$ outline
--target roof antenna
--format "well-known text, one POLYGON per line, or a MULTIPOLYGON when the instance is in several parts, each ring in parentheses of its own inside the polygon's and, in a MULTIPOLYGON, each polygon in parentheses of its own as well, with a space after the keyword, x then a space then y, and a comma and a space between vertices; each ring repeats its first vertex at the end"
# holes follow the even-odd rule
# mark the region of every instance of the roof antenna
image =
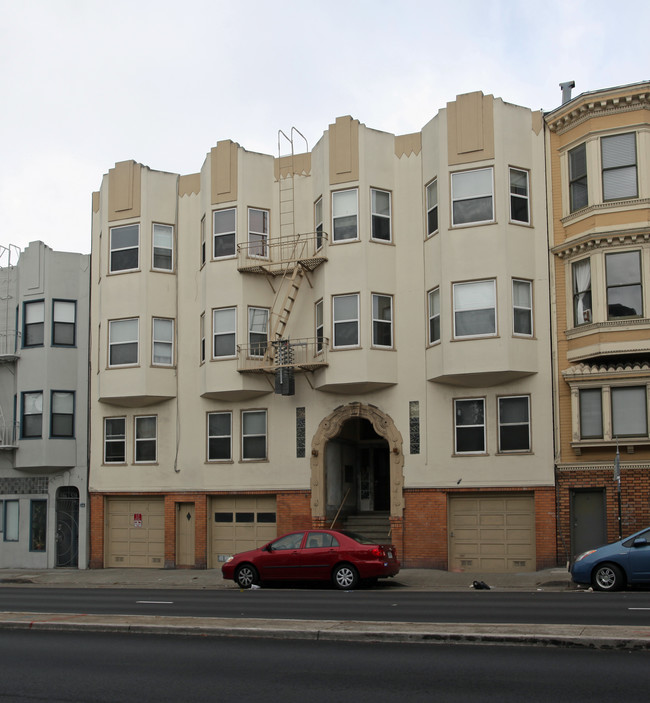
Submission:
POLYGON ((575 81, 564 82, 559 84, 562 91, 562 105, 571 100, 571 92, 574 87, 575 89, 575 81))

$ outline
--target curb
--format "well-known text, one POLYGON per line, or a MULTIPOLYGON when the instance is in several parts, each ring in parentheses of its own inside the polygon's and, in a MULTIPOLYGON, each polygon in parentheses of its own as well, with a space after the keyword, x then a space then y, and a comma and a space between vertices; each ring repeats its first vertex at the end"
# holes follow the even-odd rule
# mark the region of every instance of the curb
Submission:
POLYGON ((485 624, 459 625, 444 623, 368 622, 278 620, 255 620, 150 616, 109 616, 44 614, 32 613, 0 613, 0 629, 72 632, 92 632, 159 635, 309 640, 313 641, 385 643, 482 644, 508 646, 536 646, 570 648, 633 650, 650 650, 650 626, 630 632, 629 628, 606 626, 590 626, 485 624))

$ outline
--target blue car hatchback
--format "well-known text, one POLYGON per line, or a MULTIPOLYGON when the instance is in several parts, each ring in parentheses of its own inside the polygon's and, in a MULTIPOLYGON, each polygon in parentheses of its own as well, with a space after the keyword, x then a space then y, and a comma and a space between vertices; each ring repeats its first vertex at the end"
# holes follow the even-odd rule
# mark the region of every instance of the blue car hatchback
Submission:
POLYGON ((579 555, 570 567, 572 579, 575 583, 591 585, 597 591, 612 591, 619 590, 629 585, 642 584, 650 584, 650 528, 646 528, 636 533, 616 542, 587 551, 579 555))

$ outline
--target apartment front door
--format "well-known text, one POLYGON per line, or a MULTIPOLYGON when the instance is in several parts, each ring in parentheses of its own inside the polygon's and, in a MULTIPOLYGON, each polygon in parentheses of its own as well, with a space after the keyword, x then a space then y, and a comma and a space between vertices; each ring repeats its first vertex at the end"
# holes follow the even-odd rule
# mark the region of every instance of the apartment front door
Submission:
POLYGON ((578 490, 572 490, 571 503, 571 551, 574 558, 581 553, 587 550, 607 543, 605 489, 592 489, 578 490))
POLYGON ((195 503, 177 503, 177 522, 176 520, 177 536, 176 566, 189 566, 194 567, 195 563, 195 503))

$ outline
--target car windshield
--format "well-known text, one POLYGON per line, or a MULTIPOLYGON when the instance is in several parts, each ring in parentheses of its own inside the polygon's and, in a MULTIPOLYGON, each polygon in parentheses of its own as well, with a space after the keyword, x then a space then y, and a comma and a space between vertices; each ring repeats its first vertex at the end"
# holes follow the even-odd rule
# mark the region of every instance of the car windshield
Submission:
POLYGON ((340 530, 339 532, 344 535, 356 541, 361 544, 368 545, 373 544, 377 544, 377 541, 363 536, 356 533, 344 530, 340 530))

